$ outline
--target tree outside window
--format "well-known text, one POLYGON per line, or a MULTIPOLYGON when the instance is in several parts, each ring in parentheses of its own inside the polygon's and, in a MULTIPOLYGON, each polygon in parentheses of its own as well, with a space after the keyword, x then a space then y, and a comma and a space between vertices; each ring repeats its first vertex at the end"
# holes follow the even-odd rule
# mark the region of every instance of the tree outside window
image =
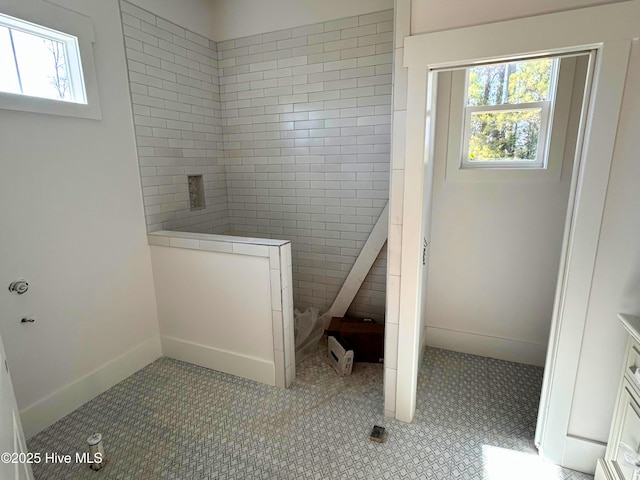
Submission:
POLYGON ((467 80, 462 167, 487 166, 537 168, 544 168, 547 132, 550 124, 549 120, 557 73, 557 59, 541 59, 480 66, 467 69, 467 80))

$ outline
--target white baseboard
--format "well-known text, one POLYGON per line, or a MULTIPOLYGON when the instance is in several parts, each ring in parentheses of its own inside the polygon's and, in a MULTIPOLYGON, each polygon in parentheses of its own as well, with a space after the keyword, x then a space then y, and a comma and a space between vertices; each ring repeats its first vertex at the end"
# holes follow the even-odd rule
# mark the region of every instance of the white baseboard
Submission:
POLYGON ((426 331, 426 345, 433 347, 465 353, 538 366, 544 366, 547 346, 542 344, 538 344, 471 333, 427 326, 426 331))
POLYGON ((606 444, 604 443, 568 435, 565 440, 564 451, 562 462, 562 466, 567 468, 594 475, 597 461, 605 456, 606 448, 606 444))
POLYGON ((165 356, 211 369, 245 378, 269 385, 275 386, 275 363, 271 362, 191 342, 168 336, 161 336, 162 349, 165 356))
POLYGON ((113 386, 162 356, 162 352, 159 337, 156 336, 142 343, 120 356, 25 408, 20 413, 26 439, 30 438, 113 386))

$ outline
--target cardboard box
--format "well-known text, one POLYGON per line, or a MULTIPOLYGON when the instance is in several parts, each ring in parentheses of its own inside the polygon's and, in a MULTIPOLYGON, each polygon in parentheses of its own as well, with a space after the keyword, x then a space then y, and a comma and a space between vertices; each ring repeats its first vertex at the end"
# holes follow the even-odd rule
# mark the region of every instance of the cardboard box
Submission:
POLYGON ((354 362, 382 363, 384 358, 384 324, 365 321, 362 319, 347 317, 333 317, 326 333, 343 339, 354 350, 354 362))

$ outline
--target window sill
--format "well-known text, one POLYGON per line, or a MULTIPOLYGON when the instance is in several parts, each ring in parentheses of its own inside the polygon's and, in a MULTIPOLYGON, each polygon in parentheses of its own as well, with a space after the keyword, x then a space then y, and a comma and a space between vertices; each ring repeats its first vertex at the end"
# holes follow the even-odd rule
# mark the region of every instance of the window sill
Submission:
POLYGON ((471 182, 475 183, 490 182, 494 183, 509 182, 553 182, 560 181, 560 169, 524 168, 499 168, 495 167, 489 168, 457 168, 454 166, 447 165, 446 180, 456 182, 471 182))
POLYGON ((16 94, 0 92, 0 109, 28 112, 34 113, 65 116, 83 118, 97 120, 101 120, 101 110, 98 103, 90 104, 82 104, 16 94))

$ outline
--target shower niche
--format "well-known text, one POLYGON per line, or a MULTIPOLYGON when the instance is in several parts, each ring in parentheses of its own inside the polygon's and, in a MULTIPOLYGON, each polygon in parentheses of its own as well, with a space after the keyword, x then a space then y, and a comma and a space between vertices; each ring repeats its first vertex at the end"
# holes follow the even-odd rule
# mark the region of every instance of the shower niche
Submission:
POLYGON ((191 210, 197 210, 205 208, 204 184, 202 175, 193 175, 188 177, 189 202, 191 210))

